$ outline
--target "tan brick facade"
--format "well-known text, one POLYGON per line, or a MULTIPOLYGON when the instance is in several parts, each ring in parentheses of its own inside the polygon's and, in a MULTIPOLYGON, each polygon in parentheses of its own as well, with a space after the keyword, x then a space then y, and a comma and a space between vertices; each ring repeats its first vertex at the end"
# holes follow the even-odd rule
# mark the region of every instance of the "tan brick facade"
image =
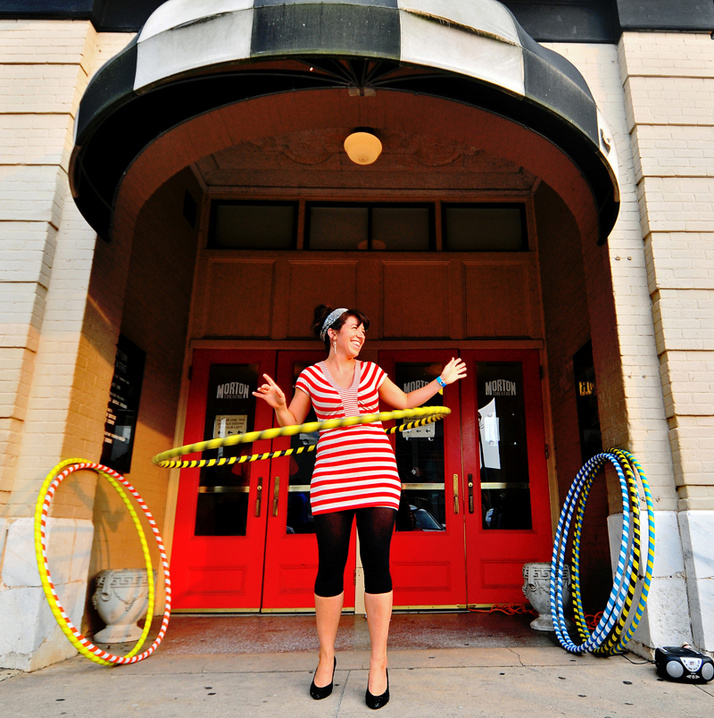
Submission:
MULTIPOLYGON (((54 430, 45 431, 45 447, 51 446, 54 433, 56 451, 63 441, 64 423, 60 417, 69 409, 61 391, 61 381, 70 379, 76 359, 68 341, 63 346, 66 361, 58 360, 53 371, 53 396, 40 396, 36 385, 38 356, 46 313, 51 310, 48 296, 52 274, 57 270, 57 236, 68 195, 67 176, 69 152, 72 142, 73 116, 87 78, 86 61, 88 38, 94 34, 89 23, 3 21, 0 25, 0 55, 2 82, 0 165, 0 219, 2 231, 2 291, 5 314, 2 318, 3 393, 1 418, 13 429, 6 434, 2 454, 8 470, 4 472, 0 503, 10 515, 28 515, 30 508, 27 502, 14 500, 17 484, 18 458, 31 404, 47 399, 45 420, 54 430), (59 38, 54 48, 53 38, 59 38)), ((85 281, 80 286, 74 311, 78 317, 72 337, 76 343, 85 301, 84 297, 91 258, 90 249, 89 266, 84 267, 85 281)), ((70 313, 63 312, 63 321, 69 322, 70 313)))
MULTIPOLYGON (((646 644, 665 636, 688 637, 686 616, 672 614, 671 606, 688 602, 694 642, 710 651, 714 646, 711 622, 704 617, 712 607, 711 573, 696 546, 709 543, 703 527, 711 519, 714 506, 714 476, 710 470, 714 453, 713 363, 714 337, 714 249, 714 184, 711 160, 714 150, 714 51, 709 34, 625 33, 618 46, 552 45, 582 71, 600 107, 612 125, 618 148, 623 202, 617 223, 608 240, 626 401, 625 416, 613 416, 618 440, 644 459, 652 482, 658 519, 658 557, 647 622, 638 635, 646 644)), ((606 407, 601 418, 606 427, 609 422, 606 407)))
MULTIPOLYGON (((549 46, 569 59, 584 75, 599 107, 610 125, 618 152, 621 207, 617 222, 608 239, 608 249, 617 327, 617 345, 621 356, 620 379, 623 385, 623 404, 601 406, 604 444, 611 446, 627 446, 638 456, 646 457, 648 476, 660 510, 676 510, 676 497, 672 481, 672 462, 668 443, 659 368, 652 317, 652 307, 647 284, 646 259, 642 240, 641 223, 636 191, 635 170, 636 160, 630 141, 617 47, 605 45, 570 45, 554 44, 549 46)), ((596 328, 600 320, 597 305, 591 305, 591 322, 596 328)), ((619 488, 612 486, 611 505, 618 506, 619 488)))
POLYGON ((712 391, 714 384, 714 173, 711 160, 714 154, 714 47, 708 34, 656 33, 624 33, 619 50, 628 125, 636 158, 636 178, 656 338, 680 510, 714 510, 714 474, 710 471, 714 454, 714 404, 712 391))
MULTIPOLYGON (((0 236, 0 293, 3 309, 0 313, 0 360, 3 368, 0 401, 0 452, 3 468, 0 489, 0 516, 4 545, 0 599, 8 610, 1 653, 11 653, 16 667, 36 668, 73 653, 70 645, 44 620, 32 627, 28 618, 23 629, 12 607, 23 606, 46 615, 32 553, 14 544, 27 536, 26 530, 45 474, 52 466, 71 455, 99 459, 107 392, 112 374, 115 336, 103 321, 95 320, 89 290, 97 237, 73 204, 67 177, 75 111, 90 74, 108 58, 97 47, 97 35, 89 22, 1 21, 0 26, 0 68, 3 98, 0 108, 0 236), (89 341, 92 335, 102 335, 109 348, 104 357, 97 356, 98 343, 89 341)), ((75 621, 81 622, 86 594, 95 476, 78 476, 78 491, 58 493, 52 519, 70 539, 76 557, 65 565, 57 559, 58 589, 66 591, 65 605, 75 621)), ((108 35, 109 57, 127 42, 128 37, 108 35)))

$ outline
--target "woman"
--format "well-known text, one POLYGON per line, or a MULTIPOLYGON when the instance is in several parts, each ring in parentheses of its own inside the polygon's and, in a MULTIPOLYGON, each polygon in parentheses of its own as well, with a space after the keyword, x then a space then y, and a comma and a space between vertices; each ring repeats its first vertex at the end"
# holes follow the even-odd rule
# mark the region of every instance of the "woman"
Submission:
MULTIPOLYGON (((387 665, 387 640, 392 608, 392 585, 389 567, 389 551, 401 489, 394 452, 380 422, 323 431, 318 442, 316 462, 311 483, 310 499, 318 545, 319 564, 315 587, 317 633, 320 644, 319 661, 309 692, 316 701, 331 695, 336 664, 335 641, 343 604, 343 576, 347 558, 353 521, 356 517, 365 582, 365 603, 371 643, 370 667, 365 701, 370 708, 379 709, 389 701, 387 665)), ((397 410, 421 406, 446 385, 466 376, 466 366, 461 360, 452 358, 438 378, 427 385, 409 393, 398 388, 375 363, 358 361, 370 320, 358 310, 343 308, 334 309, 321 305, 315 308, 313 331, 324 344, 328 354, 325 360, 305 369, 298 378, 293 399, 288 407, 284 393, 268 375, 254 394, 274 408, 278 423, 283 426, 303 423, 312 404, 319 420, 378 412, 380 399, 397 410)))

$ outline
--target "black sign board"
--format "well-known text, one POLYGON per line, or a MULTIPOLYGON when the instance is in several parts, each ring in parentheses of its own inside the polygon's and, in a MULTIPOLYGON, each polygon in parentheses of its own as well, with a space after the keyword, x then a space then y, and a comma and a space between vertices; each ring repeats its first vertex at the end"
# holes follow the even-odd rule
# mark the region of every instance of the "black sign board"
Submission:
POLYGON ((130 471, 132 454, 145 362, 145 352, 121 335, 118 341, 114 372, 107 409, 101 463, 122 474, 130 471))
POLYGON ((584 463, 594 455, 603 452, 599 418, 596 382, 591 342, 589 341, 573 357, 574 376, 576 387, 576 401, 581 448, 581 456, 584 463))

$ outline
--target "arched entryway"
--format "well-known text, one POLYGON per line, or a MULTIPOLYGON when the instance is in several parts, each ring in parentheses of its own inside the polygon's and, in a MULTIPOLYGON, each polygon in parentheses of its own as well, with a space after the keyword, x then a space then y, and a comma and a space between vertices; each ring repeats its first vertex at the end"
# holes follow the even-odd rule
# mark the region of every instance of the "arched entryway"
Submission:
MULTIPOLYGON (((219 418, 238 429, 271 421, 237 397, 220 395, 234 407, 216 404, 221 385, 246 384, 265 369, 290 382, 296 365, 314 359, 308 328, 312 307, 319 302, 359 306, 373 318, 369 355, 413 383, 446 356, 459 352, 470 361, 474 383, 443 399, 454 406, 455 419, 443 433, 436 481, 404 481, 411 521, 421 509, 435 520, 434 532, 404 532, 401 587, 404 606, 444 606, 516 601, 522 562, 547 558, 553 509, 559 500, 553 445, 571 445, 574 406, 551 401, 551 391, 567 380, 574 353, 592 338, 596 360, 612 354, 614 338, 608 332, 607 274, 598 265, 598 245, 613 224, 618 202, 607 135, 585 84, 571 65, 531 41, 497 2, 469 3, 462 17, 439 18, 442 3, 420 3, 408 11, 396 3, 234 3, 225 14, 193 17, 189 2, 163 5, 138 37, 89 87, 80 112, 72 172, 79 207, 110 244, 98 247, 97 277, 117 276, 120 290, 101 289, 108 300, 123 304, 119 330, 137 344, 151 344, 154 364, 145 390, 174 397, 154 410, 161 431, 137 436, 138 450, 221 430, 219 418), (270 247, 216 241, 218 209, 229 206, 292 212, 288 245, 270 247), (369 127, 383 142, 382 156, 368 168, 352 164, 342 150, 342 141, 356 127, 369 127), (426 244, 388 244, 374 234, 376 216, 396 227, 422 227, 426 244), (329 232, 317 238, 316 226, 338 219, 343 233, 366 224, 365 244, 330 244, 329 232), (483 446, 508 435, 525 452, 505 477, 505 462, 483 446), (520 524, 499 523, 498 509, 519 491, 520 524), (317 25, 296 22, 315 5, 328 12, 317 25), (491 399, 496 401, 499 425, 485 417, 491 399), (351 36, 334 30, 349 19, 357 29, 351 36), (470 230, 488 220, 497 222, 489 233, 470 230), (460 557, 447 566, 444 554, 460 557), (178 413, 178 430, 168 429, 178 413)), ((169 524, 174 516, 180 608, 303 609, 312 561, 287 517, 272 536, 270 514, 288 516, 291 466, 255 466, 242 477, 174 476, 168 490, 169 524), (219 503, 246 517, 239 529, 226 531, 219 519, 208 532, 199 514, 220 512, 219 503), (263 578, 286 556, 286 540, 299 560, 279 569, 291 577, 275 588, 282 598, 266 600, 272 588, 263 578), (225 556, 253 556, 250 567, 225 556), (245 586, 253 593, 241 603, 245 586)), ((573 465, 573 449, 564 448, 558 462, 573 465)))

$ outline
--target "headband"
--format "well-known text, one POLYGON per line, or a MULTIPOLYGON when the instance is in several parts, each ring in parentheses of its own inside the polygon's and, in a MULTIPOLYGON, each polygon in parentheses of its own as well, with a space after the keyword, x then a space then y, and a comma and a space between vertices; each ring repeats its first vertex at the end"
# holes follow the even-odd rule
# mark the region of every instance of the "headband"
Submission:
POLYGON ((327 331, 336 320, 346 312, 349 311, 347 308, 337 308, 330 313, 327 317, 324 322, 319 336, 321 341, 324 341, 327 331))

